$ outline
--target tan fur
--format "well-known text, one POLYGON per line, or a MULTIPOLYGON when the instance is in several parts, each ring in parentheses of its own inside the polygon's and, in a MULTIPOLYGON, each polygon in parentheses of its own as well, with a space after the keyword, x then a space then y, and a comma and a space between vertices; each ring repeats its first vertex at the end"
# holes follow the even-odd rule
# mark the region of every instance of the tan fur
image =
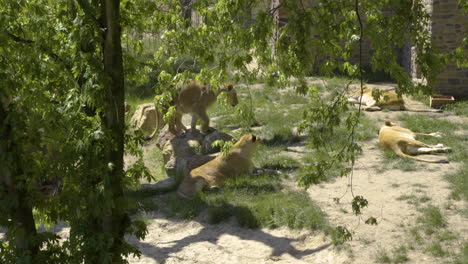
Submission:
POLYGON ((232 106, 236 106, 238 104, 237 93, 231 84, 225 84, 225 87, 220 89, 218 93, 216 93, 207 85, 194 81, 192 81, 182 87, 175 100, 176 112, 174 119, 169 125, 169 129, 173 134, 178 135, 183 131, 187 131, 187 129, 182 123, 182 115, 189 113, 192 115, 191 127, 192 131, 196 129, 196 124, 199 117, 203 121, 201 131, 205 133, 209 130, 209 118, 207 114, 207 109, 217 101, 217 97, 219 94, 224 92, 228 94, 228 98, 229 102, 232 106))
POLYGON ((387 91, 381 91, 381 93, 378 101, 375 100, 372 94, 372 89, 363 88, 364 90, 361 99, 361 91, 359 90, 353 93, 348 99, 348 101, 356 104, 360 103, 365 111, 380 111, 384 109, 395 111, 400 111, 423 112, 442 112, 442 110, 436 109, 411 109, 405 106, 405 102, 401 96, 400 98, 395 91, 385 90, 387 91))
POLYGON ((449 152, 451 149, 440 144, 432 146, 416 140, 416 135, 427 136, 440 137, 443 135, 439 132, 427 134, 413 132, 410 130, 396 125, 390 121, 386 121, 384 126, 382 126, 379 132, 379 140, 380 146, 384 149, 391 149, 398 155, 420 161, 434 163, 448 163, 447 159, 430 160, 416 157, 412 155, 425 154, 429 154, 449 152))
POLYGON ((227 155, 223 153, 214 159, 197 168, 193 169, 184 179, 180 185, 177 192, 180 196, 191 199, 196 193, 204 188, 220 187, 226 179, 235 177, 241 174, 252 173, 254 169, 254 166, 251 160, 256 149, 260 142, 260 138, 252 134, 244 134, 236 144, 232 148, 227 155))

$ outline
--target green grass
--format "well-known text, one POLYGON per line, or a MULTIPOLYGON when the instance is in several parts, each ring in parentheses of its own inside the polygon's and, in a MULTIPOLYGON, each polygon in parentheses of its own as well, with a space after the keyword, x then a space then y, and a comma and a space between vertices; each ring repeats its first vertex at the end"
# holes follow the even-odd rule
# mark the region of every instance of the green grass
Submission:
MULTIPOLYGON (((443 154, 448 156, 449 161, 454 162, 462 162, 463 164, 455 171, 449 171, 444 175, 445 179, 449 182, 452 190, 451 198, 468 200, 468 151, 466 151, 466 145, 468 142, 468 138, 463 135, 458 135, 454 132, 468 129, 468 124, 453 123, 449 121, 436 118, 428 118, 423 115, 414 115, 404 114, 400 116, 400 120, 404 121, 403 126, 416 132, 426 133, 437 132, 441 132, 445 134, 445 136, 441 138, 425 137, 420 137, 420 140, 428 144, 436 144, 441 143, 453 150, 449 153, 443 154)), ((454 108, 465 111, 466 102, 462 102, 454 108)), ((468 211, 466 208, 464 212, 468 211)))
POLYGON ((450 184, 452 190, 451 197, 452 198, 459 200, 460 199, 468 200, 468 164, 466 161, 462 166, 462 167, 457 170, 452 172, 448 172, 444 177, 450 184))
POLYGON ((404 122, 403 127, 407 128, 415 132, 426 133, 434 132, 438 131, 444 133, 448 135, 459 129, 463 128, 463 126, 449 121, 437 118, 428 118, 427 116, 419 114, 415 115, 411 114, 405 114, 398 115, 398 119, 404 122))
POLYGON ((430 96, 426 95, 425 95, 422 93, 418 93, 411 95, 411 97, 412 99, 423 103, 424 105, 429 106, 430 104, 430 96))
POLYGON ((427 207, 419 209, 422 214, 422 215, 418 217, 416 222, 421 225, 422 229, 427 235, 431 235, 433 234, 440 229, 446 227, 447 223, 446 219, 443 216, 439 208, 431 205, 427 207))
POLYGON ((460 248, 460 252, 454 257, 452 261, 446 263, 449 264, 464 264, 468 263, 468 241, 465 241, 460 248))
POLYGON ((413 160, 406 158, 401 157, 394 153, 392 150, 386 149, 384 152, 383 159, 381 163, 377 165, 376 165, 375 169, 380 173, 386 171, 390 169, 397 169, 403 171, 409 172, 410 171, 415 171, 419 169, 420 165, 416 162, 413 160))
POLYGON ((194 200, 188 200, 181 198, 174 193, 162 194, 156 193, 146 190, 139 190, 132 194, 135 199, 140 200, 140 210, 160 210, 168 216, 186 219, 192 219, 203 211, 207 212, 209 223, 217 223, 228 220, 233 216, 241 226, 252 228, 266 227, 273 228, 284 226, 296 229, 304 228, 314 230, 330 230, 325 214, 309 199, 307 193, 302 191, 291 191, 283 190, 280 183, 282 177, 265 174, 260 176, 243 176, 228 180, 218 192, 201 192, 194 200))
POLYGON ((385 249, 381 249, 377 252, 376 261, 378 263, 404 263, 408 261, 409 259, 407 255, 407 248, 404 246, 400 246, 400 247, 393 249, 391 255, 389 255, 385 249))
POLYGON ((418 196, 412 194, 410 195, 402 195, 397 198, 397 200, 401 201, 405 201, 409 204, 413 205, 418 206, 422 203, 425 203, 431 200, 431 198, 426 195, 418 196))
POLYGON ((427 144, 432 145, 441 143, 453 150, 447 154, 449 161, 455 161, 453 162, 461 161, 463 162, 468 160, 468 153, 465 146, 468 141, 467 137, 462 135, 457 135, 454 133, 458 130, 468 129, 468 124, 460 124, 437 118, 429 118, 423 115, 415 115, 403 114, 398 117, 404 122, 403 127, 407 128, 415 132, 424 133, 441 132, 446 135, 440 138, 420 136, 418 139, 427 144))
POLYGON ((468 117, 468 101, 461 101, 459 102, 455 102, 457 103, 447 105, 446 110, 451 111, 457 115, 459 116, 463 116, 468 117))
POLYGON ((432 256, 439 257, 443 257, 449 254, 443 249, 443 248, 440 242, 436 241, 437 242, 432 242, 431 244, 426 247, 426 252, 430 253, 432 256))
POLYGON ((377 251, 376 262, 379 263, 392 263, 392 259, 391 258, 388 254, 386 250, 382 249, 379 249, 378 253, 377 251))
MULTIPOLYGON (((437 118, 429 118, 424 115, 402 114, 397 117, 402 121, 401 126, 409 129, 415 132, 426 133, 440 132, 446 135, 441 138, 430 137, 422 136, 418 136, 418 140, 430 145, 433 145, 441 143, 453 150, 445 155, 448 157, 449 161, 456 162, 464 162, 468 161, 468 152, 465 147, 468 140, 464 135, 456 135, 455 132, 464 129, 468 129, 468 124, 460 124, 437 118)), ((388 169, 398 169, 404 171, 414 171, 422 168, 421 162, 416 162, 410 159, 398 156, 393 151, 387 150, 384 153, 384 158, 381 164, 376 168, 379 173, 388 169)), ((455 176, 446 176, 450 178, 458 178, 453 180, 458 183, 468 182, 465 173, 462 178, 455 176)))
POLYGON ((419 208, 420 215, 416 220, 416 225, 408 229, 408 232, 412 240, 408 245, 412 245, 409 249, 414 250, 419 249, 428 254, 441 260, 440 263, 452 264, 467 263, 465 254, 463 247, 459 252, 457 251, 460 235, 454 233, 449 230, 447 226, 447 221, 439 208, 432 205, 423 208, 419 208), (446 260, 451 258, 451 261, 442 262, 442 260, 446 260))

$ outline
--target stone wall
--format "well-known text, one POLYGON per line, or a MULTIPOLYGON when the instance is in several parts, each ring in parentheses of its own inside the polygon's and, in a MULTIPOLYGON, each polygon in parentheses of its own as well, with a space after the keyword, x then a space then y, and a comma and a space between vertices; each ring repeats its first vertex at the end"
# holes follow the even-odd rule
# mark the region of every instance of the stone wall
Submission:
MULTIPOLYGON (((432 23, 431 24, 432 39, 435 45, 440 51, 445 53, 453 51, 455 48, 459 47, 463 38, 468 32, 468 15, 463 13, 460 6, 458 4, 458 0, 434 0, 432 1, 426 1, 430 11, 432 11, 431 16, 432 23)), ((436 81, 428 84, 435 88, 438 93, 468 98, 468 69, 459 68, 455 65, 448 65, 438 77, 436 81)), ((468 57, 468 47, 465 47, 465 56, 468 57)))

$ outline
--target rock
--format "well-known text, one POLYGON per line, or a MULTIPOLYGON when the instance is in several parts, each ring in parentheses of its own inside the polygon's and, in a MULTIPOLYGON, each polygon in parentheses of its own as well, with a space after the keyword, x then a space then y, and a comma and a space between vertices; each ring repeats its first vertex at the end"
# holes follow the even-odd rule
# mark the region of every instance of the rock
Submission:
POLYGON ((219 147, 214 148, 211 144, 217 140, 230 141, 234 138, 232 136, 224 132, 215 130, 211 133, 205 136, 205 137, 202 142, 201 146, 201 150, 202 154, 209 154, 214 153, 220 151, 219 147))
POLYGON ((152 190, 153 191, 166 192, 174 190, 177 188, 177 182, 175 178, 174 177, 170 177, 160 181, 154 184, 141 184, 141 188, 144 189, 152 190))
POLYGON ((193 169, 198 167, 202 165, 215 158, 219 153, 208 155, 198 155, 198 154, 190 156, 182 157, 176 157, 168 161, 165 166, 165 170, 168 177, 173 177, 182 179, 186 175, 193 169))
POLYGON ((159 133, 156 139, 156 143, 159 148, 162 149, 163 161, 166 173, 168 177, 173 177, 180 180, 193 169, 202 165, 216 157, 219 153, 209 155, 205 155, 219 151, 219 149, 214 149, 211 145, 214 141, 219 140, 229 141, 233 139, 233 137, 226 133, 214 130, 216 131, 206 135, 197 130, 184 133, 178 136, 173 135, 169 130, 167 124, 159 133))
POLYGON ((126 102, 124 102, 124 107, 126 115, 130 110, 130 105, 126 102))
POLYGON ((138 129, 142 130, 145 135, 152 135, 163 126, 164 122, 162 116, 156 109, 154 103, 147 103, 138 106, 130 121, 130 125, 138 129))
MULTIPOLYGON (((171 159, 177 157, 183 157, 192 155, 200 153, 201 145, 202 140, 203 142, 203 136, 200 132, 196 131, 197 132, 192 132, 181 135, 182 136, 173 137, 169 140, 165 140, 171 137, 164 138, 157 138, 157 144, 161 144, 165 142, 162 149, 163 159, 164 165, 171 159)), ((173 135, 169 131, 169 134, 164 134, 164 136, 169 135, 173 135)))
POLYGON ((196 140, 192 139, 182 138, 176 137, 171 140, 164 146, 162 152, 164 165, 171 159, 177 157, 184 157, 194 155, 199 153, 200 147, 200 142, 196 140))
POLYGON ((166 144, 167 142, 176 137, 176 136, 169 131, 169 128, 167 124, 159 131, 159 132, 156 139, 156 145, 159 149, 163 150, 163 148, 166 144))

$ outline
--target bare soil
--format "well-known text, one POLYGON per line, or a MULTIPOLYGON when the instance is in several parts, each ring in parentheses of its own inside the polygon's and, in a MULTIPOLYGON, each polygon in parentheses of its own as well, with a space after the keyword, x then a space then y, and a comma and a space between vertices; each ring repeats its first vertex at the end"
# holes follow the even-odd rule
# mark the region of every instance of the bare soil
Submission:
MULTIPOLYGON (((461 165, 457 163, 439 164, 418 163, 418 171, 404 171, 397 169, 378 170, 382 167, 383 152, 377 147, 377 139, 362 143, 363 154, 358 158, 352 176, 339 178, 334 181, 313 186, 307 190, 311 200, 315 201, 328 216, 331 224, 347 227, 353 234, 353 240, 338 248, 331 244, 331 239, 320 232, 304 230, 291 230, 286 228, 270 229, 249 229, 240 227, 233 218, 230 222, 214 225, 208 224, 203 214, 191 221, 168 219, 157 212, 147 212, 143 217, 148 220, 148 234, 142 242, 133 237, 128 237, 128 241, 138 247, 142 253, 141 258, 129 257, 130 263, 165 263, 169 264, 178 263, 190 264, 213 263, 234 264, 247 263, 375 263, 378 252, 383 249, 389 252, 402 245, 412 243, 407 231, 415 225, 416 219, 420 214, 415 206, 404 200, 396 199, 404 195, 425 195, 431 198, 430 203, 439 207, 448 222, 447 229, 459 235, 462 241, 468 239, 468 220, 459 212, 467 206, 465 201, 455 201, 448 198, 450 191, 448 184, 442 176, 447 172, 455 170, 461 165), (370 202, 362 217, 356 217, 351 210, 352 195, 362 195, 370 202), (363 221, 371 216, 376 217, 378 222, 376 226, 365 225, 363 221), (339 198, 338 204, 335 198, 339 198)), ((441 263, 442 259, 433 256, 414 245, 416 249, 408 251, 409 260, 405 263, 441 263)), ((397 112, 371 112, 366 114, 378 123, 384 120, 396 120, 397 112)), ((284 153, 298 159, 307 152, 304 146, 297 144, 289 147, 284 153)), ((443 118, 455 122, 468 122, 467 118, 458 117, 445 112, 443 118)), ((61 236, 66 237, 69 229, 62 226, 55 231, 61 236)), ((408 99, 412 107, 426 107, 408 99)), ((145 154, 149 154, 154 146, 145 146, 145 154)), ((285 186, 297 188, 293 182, 285 182, 285 186)), ((5 240, 4 236, 0 231, 0 240, 5 240)), ((151 163, 153 171, 156 162, 151 163)))
MULTIPOLYGON (((362 143, 363 153, 358 159, 352 175, 337 179, 333 182, 313 186, 307 190, 311 200, 315 201, 328 216, 331 224, 344 226, 353 233, 353 240, 340 247, 332 246, 330 238, 319 232, 303 230, 292 230, 285 228, 255 230, 239 227, 234 219, 228 223, 209 225, 202 215, 191 221, 168 219, 157 213, 150 213, 146 217, 151 219, 148 227, 149 233, 143 242, 129 237, 130 242, 138 246, 142 253, 142 258, 130 258, 130 263, 292 263, 375 263, 379 251, 386 250, 391 255, 391 251, 402 245, 410 245, 416 248, 407 252, 409 260, 405 263, 441 263, 443 259, 434 257, 412 242, 407 231, 414 226, 419 215, 416 206, 398 198, 404 195, 424 195, 430 197, 429 203, 440 208, 448 223, 447 230, 459 235, 462 241, 468 239, 468 220, 461 215, 460 211, 467 206, 465 201, 457 201, 449 200, 450 189, 443 176, 446 172, 455 170, 461 165, 457 163, 437 164, 418 163, 416 171, 403 171, 399 169, 389 169, 382 171, 383 152, 377 147, 377 138, 362 143), (351 211, 352 196, 362 195, 370 202, 361 217, 356 217, 351 211), (379 223, 375 226, 368 225, 363 222, 370 216, 375 217, 379 223), (338 204, 335 198, 339 198, 338 204)), ((373 112, 364 114, 383 124, 382 120, 394 120, 402 112, 373 112)), ((298 159, 308 151, 302 144, 294 144, 282 153, 298 159)), ((467 122, 466 118, 444 113, 443 118, 455 122, 467 122)), ((428 108, 424 104, 405 98, 408 104, 414 109, 428 108)), ((297 188, 294 182, 283 182, 290 188, 297 188)), ((428 116, 441 114, 427 113, 428 116)))

